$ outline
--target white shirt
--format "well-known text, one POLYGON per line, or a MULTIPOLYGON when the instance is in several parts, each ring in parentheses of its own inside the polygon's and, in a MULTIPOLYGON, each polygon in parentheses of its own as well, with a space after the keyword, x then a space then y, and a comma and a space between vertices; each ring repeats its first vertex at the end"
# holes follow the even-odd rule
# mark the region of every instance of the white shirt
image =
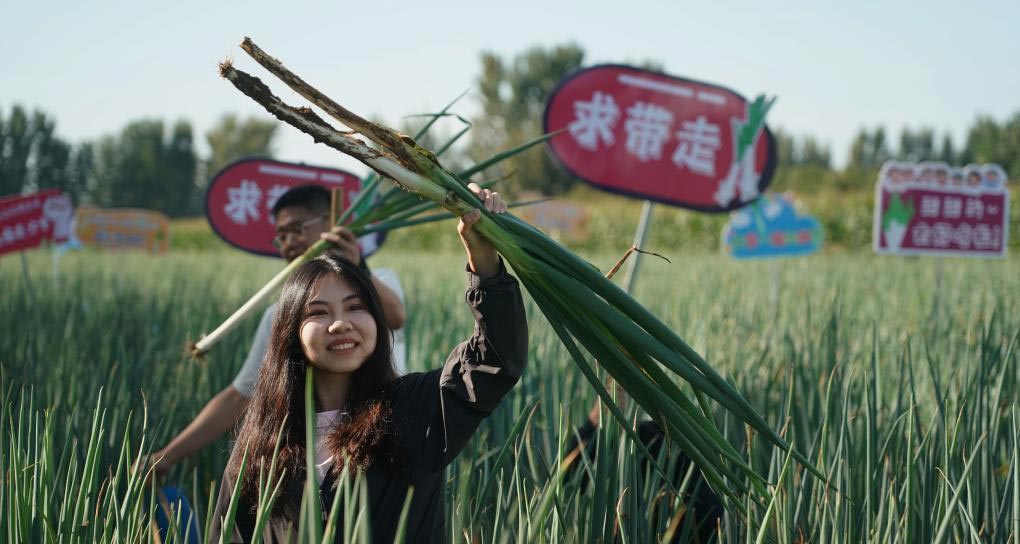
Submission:
POLYGON ((326 437, 329 432, 335 425, 340 416, 345 413, 340 410, 331 410, 333 411, 316 412, 316 428, 315 432, 316 444, 315 448, 316 470, 316 476, 319 484, 321 485, 333 461, 332 454, 331 456, 324 446, 326 437))

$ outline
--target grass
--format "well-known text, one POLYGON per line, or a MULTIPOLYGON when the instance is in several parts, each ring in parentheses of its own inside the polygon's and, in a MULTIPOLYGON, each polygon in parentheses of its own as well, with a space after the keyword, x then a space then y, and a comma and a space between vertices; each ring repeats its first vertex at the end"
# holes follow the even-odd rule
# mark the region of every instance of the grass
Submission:
MULTIPOLYGON (((946 261, 938 290, 936 261, 841 254, 778 262, 737 263, 717 256, 668 252, 673 265, 649 258, 643 264, 636 297, 680 334, 742 392, 769 422, 828 473, 839 492, 824 488, 776 451, 718 410, 713 415, 730 440, 773 484, 769 502, 731 509, 722 522, 722 542, 921 542, 1010 541, 1020 528, 1019 425, 1014 404, 1020 383, 1014 346, 1020 327, 1020 261, 946 261)), ((247 350, 254 320, 227 338, 201 362, 184 356, 184 343, 216 325, 280 267, 279 261, 225 251, 176 252, 166 255, 71 253, 62 260, 56 282, 48 253, 30 253, 31 291, 25 288, 18 256, 0 256, 0 357, 3 431, 0 435, 0 541, 148 541, 149 490, 131 469, 134 458, 163 444, 233 377, 247 350)), ((584 485, 578 472, 559 476, 556 467, 573 428, 581 423, 595 397, 551 330, 532 305, 531 365, 523 380, 448 470, 447 525, 452 541, 648 542, 665 533, 680 507, 655 474, 643 478, 639 455, 614 424, 605 425, 598 453, 584 463, 595 484, 584 485)), ((374 259, 373 266, 397 268, 407 293, 409 366, 415 371, 441 364, 449 348, 470 331, 471 317, 462 305, 463 261, 457 252, 415 252, 395 243, 374 259)), ((227 457, 228 441, 221 440, 172 472, 171 480, 186 489, 204 524, 210 498, 227 457)), ((618 255, 602 254, 591 259, 606 270, 618 255)))

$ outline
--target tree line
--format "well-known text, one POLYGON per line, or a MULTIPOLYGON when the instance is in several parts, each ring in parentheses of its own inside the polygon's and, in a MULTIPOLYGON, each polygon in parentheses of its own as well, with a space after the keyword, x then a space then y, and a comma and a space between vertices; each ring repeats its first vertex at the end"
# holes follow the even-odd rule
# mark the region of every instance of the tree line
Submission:
POLYGON ((177 120, 171 124, 158 119, 142 119, 130 122, 117 133, 101 137, 96 140, 73 143, 64 140, 55 133, 56 119, 40 109, 30 111, 19 105, 14 105, 6 112, 0 109, 0 196, 30 192, 47 188, 58 188, 70 195, 75 204, 91 204, 103 207, 136 207, 160 210, 173 217, 201 215, 205 188, 212 175, 234 159, 252 155, 271 156, 278 122, 259 118, 239 119, 235 114, 225 114, 205 135, 210 154, 201 157, 196 149, 194 129, 188 120, 177 120))
MULTIPOLYGON (((64 141, 55 134, 56 119, 41 110, 29 111, 16 104, 5 113, 0 107, 0 196, 54 187, 67 191, 76 203, 160 209, 172 216, 201 215, 203 193, 210 177, 232 160, 249 155, 271 156, 278 123, 260 116, 243 120, 234 115, 225 115, 204 135, 210 149, 208 156, 198 156, 193 126, 185 119, 169 123, 154 118, 129 122, 119 133, 76 144, 64 141)), ((949 134, 938 135, 932 127, 904 128, 896 138, 881 127, 861 129, 850 146, 847 165, 840 169, 833 167, 831 147, 811 136, 797 136, 775 128, 778 165, 774 188, 801 190, 871 188, 877 168, 889 158, 907 161, 943 161, 953 165, 994 162, 1003 166, 1012 179, 1020 179, 1020 111, 1003 121, 982 115, 969 128, 963 146, 956 146, 949 134)), ((509 58, 490 52, 481 53, 476 95, 481 107, 466 144, 445 155, 443 160, 457 165, 479 161, 541 135, 542 117, 547 99, 563 76, 586 66, 586 53, 577 43, 547 47, 535 46, 509 58)), ((522 190, 534 190, 549 194, 563 194, 580 182, 557 166, 549 153, 538 148, 494 166, 484 174, 487 179, 505 176, 504 191, 512 195, 522 190)), ((646 60, 631 63, 655 69, 657 62, 646 60)))

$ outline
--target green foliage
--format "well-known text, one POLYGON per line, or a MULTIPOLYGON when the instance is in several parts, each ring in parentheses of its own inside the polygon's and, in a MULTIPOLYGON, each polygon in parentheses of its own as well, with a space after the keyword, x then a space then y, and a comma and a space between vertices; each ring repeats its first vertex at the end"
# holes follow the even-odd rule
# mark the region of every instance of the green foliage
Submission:
MULTIPOLYGON (((680 331, 771 421, 786 428, 786 437, 828 469, 839 492, 818 485, 793 465, 784 471, 786 456, 769 449, 715 407, 709 409, 729 437, 775 485, 768 502, 725 514, 722 543, 746 542, 762 533, 771 542, 887 543, 1005 541, 1018 532, 1020 429, 1015 401, 1020 391, 1015 343, 1020 327, 1020 301, 1008 295, 1020 289, 1020 260, 945 260, 941 279, 934 260, 834 255, 767 263, 740 263, 694 252, 671 264, 647 258, 635 295, 675 330, 680 331)), ((0 400, 1 541, 145 542, 149 534, 148 489, 130 468, 136 459, 180 430, 215 392, 228 383, 242 360, 254 321, 201 362, 183 357, 180 343, 215 324, 278 269, 280 262, 231 252, 168 255, 72 253, 63 258, 60 281, 53 281, 50 256, 42 251, 28 254, 33 290, 29 295, 17 260, 0 260, 0 282, 12 290, 0 302, 0 400)), ((602 426, 596 455, 581 459, 579 472, 557 473, 573 429, 583 421, 595 398, 548 325, 531 304, 531 363, 521 382, 482 426, 448 471, 445 501, 448 538, 453 541, 512 542, 658 541, 682 505, 660 478, 640 464, 640 455, 614 422, 602 426)), ((397 268, 407 293, 409 362, 413 372, 440 365, 453 345, 468 334, 473 320, 466 308, 450 312, 464 292, 462 253, 384 251, 373 265, 397 268)), ((185 488, 205 528, 209 493, 215 495, 230 446, 224 439, 173 470, 171 482, 185 488)), ((600 253, 591 259, 605 271, 618 256, 600 253)), ((365 516, 365 509, 340 510, 336 516, 365 516)))
POLYGON ((878 168, 892 157, 884 127, 877 127, 873 133, 864 128, 859 132, 851 144, 849 166, 861 169, 873 169, 878 168))
POLYGON ((1000 164, 1007 172, 1011 180, 1020 180, 1020 112, 1017 112, 1001 124, 986 116, 979 117, 969 130, 964 153, 964 162, 970 162, 983 163, 992 162, 1000 164))
POLYGON ((252 156, 271 157, 273 153, 273 142, 280 124, 274 120, 267 120, 260 116, 252 116, 242 121, 233 113, 222 116, 214 127, 206 131, 206 139, 210 149, 210 155, 205 164, 205 174, 202 185, 223 168, 235 160, 252 156))
POLYGON ((923 127, 914 132, 909 127, 905 127, 901 133, 899 146, 896 155, 897 160, 909 162, 919 162, 933 160, 937 158, 934 139, 934 132, 931 128, 923 127))
MULTIPOLYGON (((482 110, 482 116, 475 121, 471 136, 470 157, 478 161, 542 135, 542 117, 548 96, 563 77, 582 67, 584 52, 577 44, 567 44, 549 48, 533 47, 509 60, 488 51, 481 55, 482 71, 478 81, 482 110)), ((507 188, 512 192, 527 189, 540 190, 550 194, 561 194, 577 181, 561 170, 549 155, 538 150, 534 150, 486 170, 485 177, 492 178, 514 173, 507 188)))
POLYGON ((170 239, 171 249, 175 251, 222 251, 231 247, 213 232, 206 218, 202 217, 173 220, 170 225, 170 239))
POLYGON ((831 168, 831 151, 828 145, 822 143, 812 136, 795 137, 781 128, 771 129, 776 143, 777 163, 778 168, 794 166, 812 166, 827 169, 831 168))
POLYGON ((57 187, 68 193, 76 204, 86 203, 107 207, 140 207, 158 210, 176 217, 201 213, 203 191, 209 176, 234 159, 253 155, 270 156, 277 123, 254 118, 241 121, 234 115, 225 115, 206 135, 212 154, 207 160, 200 160, 195 152, 193 129, 188 121, 180 120, 169 126, 161 120, 148 119, 129 122, 118 134, 104 136, 96 142, 68 143, 55 134, 55 119, 39 109, 31 112, 15 104, 7 116, 0 110, 0 196, 57 187))
POLYGON ((187 121, 179 120, 168 130, 162 120, 151 119, 131 122, 118 135, 102 137, 97 144, 94 159, 94 187, 91 196, 95 204, 104 207, 135 207, 159 210, 173 217, 198 213, 201 192, 196 184, 197 157, 194 150, 192 127, 187 121))
POLYGON ((73 146, 55 135, 56 121, 39 109, 30 113, 18 105, 14 105, 6 118, 0 109, 0 196, 33 191, 46 188, 60 188, 69 194, 77 204, 86 192, 90 168, 91 149, 88 143, 73 146))

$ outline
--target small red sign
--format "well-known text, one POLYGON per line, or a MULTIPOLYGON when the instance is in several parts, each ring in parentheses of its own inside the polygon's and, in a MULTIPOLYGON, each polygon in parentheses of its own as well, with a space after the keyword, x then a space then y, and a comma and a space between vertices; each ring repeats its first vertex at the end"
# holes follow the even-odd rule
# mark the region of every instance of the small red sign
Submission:
POLYGON ((627 66, 600 65, 575 72, 560 83, 547 104, 544 121, 545 132, 567 129, 548 142, 552 153, 569 172, 603 190, 707 212, 724 212, 744 206, 757 198, 770 182, 776 164, 774 139, 764 123, 765 102, 750 103, 741 95, 719 86, 627 66))
POLYGON ((1003 168, 996 164, 977 165, 973 164, 958 169, 938 162, 912 163, 888 162, 882 168, 876 188, 873 235, 873 245, 876 253, 902 255, 936 255, 986 257, 1006 257, 1008 244, 1009 196, 1006 188, 1007 176, 1003 168))
MULTIPOLYGON (((341 210, 353 202, 361 188, 361 180, 354 174, 337 169, 289 163, 269 159, 253 158, 234 162, 217 174, 210 184, 206 194, 206 215, 214 231, 228 243, 245 251, 266 256, 280 256, 272 243, 275 233, 271 209, 282 194, 293 187, 310 184, 320 185, 330 190, 335 187, 343 188, 343 200, 341 210)), ((363 254, 367 257, 381 246, 383 237, 377 233, 365 236, 359 239, 363 254)))
POLYGON ((59 243, 67 241, 71 232, 71 224, 74 213, 73 205, 69 197, 58 189, 50 189, 23 196, 19 195, 0 198, 0 254, 36 247, 47 241, 59 243))

